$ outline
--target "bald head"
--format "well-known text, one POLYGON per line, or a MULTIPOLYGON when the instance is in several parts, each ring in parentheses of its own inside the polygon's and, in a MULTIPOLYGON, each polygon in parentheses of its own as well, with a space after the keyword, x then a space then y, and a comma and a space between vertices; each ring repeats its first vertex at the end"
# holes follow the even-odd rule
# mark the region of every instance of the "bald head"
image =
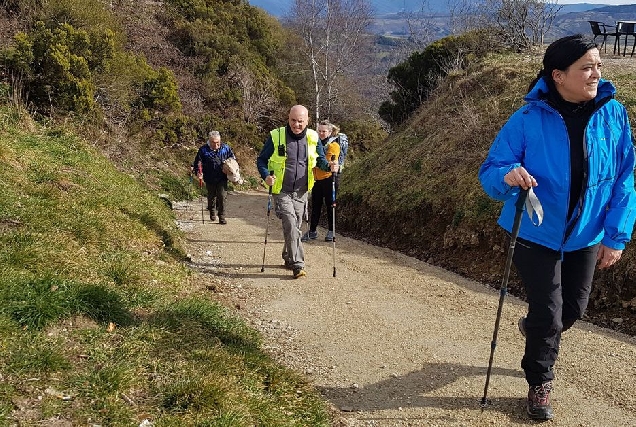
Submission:
POLYGON ((307 108, 302 105, 295 105, 290 109, 289 116, 289 125, 293 133, 297 135, 302 133, 308 125, 308 112, 307 108))

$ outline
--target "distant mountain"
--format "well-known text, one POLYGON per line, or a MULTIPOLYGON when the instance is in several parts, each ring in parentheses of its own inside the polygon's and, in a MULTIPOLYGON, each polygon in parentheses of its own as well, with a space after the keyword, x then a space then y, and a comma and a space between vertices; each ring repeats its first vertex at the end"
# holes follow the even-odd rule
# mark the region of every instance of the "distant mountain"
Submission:
MULTIPOLYGON (((379 16, 390 14, 394 14, 404 12, 419 12, 422 8, 423 0, 403 0, 391 1, 371 0, 371 4, 374 10, 374 15, 379 16)), ((275 16, 280 17, 286 14, 291 8, 294 0, 249 0, 250 5, 259 7, 265 10, 269 13, 275 16)), ((447 11, 448 7, 448 0, 429 0, 426 8, 423 12, 428 13, 438 13, 447 11)))
MULTIPOLYGON (((557 18, 553 24, 552 30, 550 34, 551 38, 557 38, 562 36, 579 32, 585 34, 591 35, 591 28, 587 21, 591 20, 600 21, 613 26, 617 20, 632 20, 636 19, 636 4, 632 5, 619 5, 613 6, 599 5, 595 8, 581 11, 572 11, 564 10, 557 18)), ((609 41, 613 44, 613 39, 609 41)), ((602 41, 597 39, 598 42, 602 41)))
MULTIPOLYGON (((427 21, 428 29, 436 40, 450 34, 448 10, 448 0, 429 0, 429 10, 421 10, 422 0, 402 0, 392 1, 370 0, 375 9, 375 18, 369 29, 374 34, 398 37, 408 36, 408 13, 422 12, 423 20, 427 21)), ((553 23, 551 30, 546 36, 546 42, 567 35, 579 33, 592 35, 588 20, 596 20, 612 25, 618 20, 636 20, 636 4, 628 5, 611 5, 584 3, 575 4, 563 4, 559 14, 553 23)), ((290 10, 293 0, 249 0, 251 5, 263 8, 269 13, 278 17, 282 17, 290 10)))
MULTIPOLYGON (((429 0, 425 9, 422 11, 422 0, 399 0, 395 1, 377 0, 371 0, 371 4, 373 8, 376 17, 382 17, 387 15, 403 13, 420 12, 435 14, 445 13, 448 12, 448 0, 429 0)), ((293 0, 249 0, 250 5, 262 8, 273 16, 280 17, 286 14, 292 8, 293 0)), ((605 7, 601 4, 578 3, 576 4, 563 4, 562 13, 579 12, 605 7)), ((636 7, 636 5, 620 6, 622 8, 636 7)), ((611 8, 616 6, 607 6, 611 8)))

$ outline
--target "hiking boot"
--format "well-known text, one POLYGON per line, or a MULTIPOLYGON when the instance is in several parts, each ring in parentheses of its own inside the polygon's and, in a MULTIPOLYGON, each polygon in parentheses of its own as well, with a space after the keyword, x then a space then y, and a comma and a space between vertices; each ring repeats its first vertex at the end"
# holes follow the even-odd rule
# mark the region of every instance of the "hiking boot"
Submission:
POLYGON ((294 268, 293 273, 294 280, 306 276, 306 272, 301 268, 294 268))
POLYGON ((334 236, 332 231, 328 231, 325 237, 325 241, 328 242, 332 242, 334 240, 334 236))
POLYGON ((219 224, 227 224, 227 222, 225 218, 223 217, 219 217, 219 224))
POLYGON ((216 221, 216 217, 215 213, 214 213, 211 211, 209 216, 211 221, 216 221))
POLYGON ((554 416, 550 402, 550 393, 552 390, 552 382, 550 381, 541 385, 535 386, 530 386, 529 389, 527 403, 527 413, 531 419, 540 420, 551 420, 554 416))
POLYGON ((518 328, 521 334, 525 337, 526 337, 526 333, 525 324, 526 318, 527 317, 523 316, 518 320, 518 328))
POLYGON ((314 240, 317 239, 318 235, 317 231, 310 231, 312 230, 308 231, 301 237, 301 241, 304 242, 306 242, 310 240, 314 240))

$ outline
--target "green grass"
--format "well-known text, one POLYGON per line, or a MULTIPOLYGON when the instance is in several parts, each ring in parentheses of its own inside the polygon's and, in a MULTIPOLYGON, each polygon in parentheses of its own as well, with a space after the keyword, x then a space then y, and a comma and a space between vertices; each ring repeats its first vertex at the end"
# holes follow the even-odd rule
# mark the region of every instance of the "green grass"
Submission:
MULTIPOLYGON (((184 266, 183 238, 166 203, 129 175, 123 174, 89 144, 62 128, 47 128, 33 122, 22 110, 0 105, 0 330, 0 425, 45 425, 49 419, 62 419, 73 425, 132 426, 147 418, 157 426, 329 426, 327 405, 303 378, 279 365, 263 352, 259 335, 230 310, 209 299, 209 294, 198 288, 195 275, 184 266)), ((186 199, 194 188, 187 179, 161 175, 162 190, 186 199)))

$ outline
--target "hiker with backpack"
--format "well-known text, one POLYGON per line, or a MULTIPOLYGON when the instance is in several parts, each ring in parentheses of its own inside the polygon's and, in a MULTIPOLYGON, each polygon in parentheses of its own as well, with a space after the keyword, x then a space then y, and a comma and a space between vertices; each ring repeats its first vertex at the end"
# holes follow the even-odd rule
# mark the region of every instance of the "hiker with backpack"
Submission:
MULTIPOLYGON (((318 235, 317 228, 321 215, 323 203, 326 207, 328 220, 328 231, 325 237, 325 241, 329 242, 333 241, 333 210, 329 208, 332 206, 333 202, 332 180, 335 180, 335 188, 337 192, 339 184, 339 173, 332 174, 330 171, 324 171, 318 168, 313 168, 315 183, 311 193, 311 205, 310 228, 303 236, 301 240, 304 242, 317 239, 318 235)), ((324 149, 326 158, 330 159, 334 158, 339 159, 341 151, 338 141, 339 128, 328 120, 322 120, 319 124, 317 130, 320 139, 320 143, 324 149)))
POLYGON ((526 408, 529 418, 543 420, 554 418, 549 396, 553 389, 554 369, 560 347, 562 333, 572 327, 577 320, 581 319, 588 304, 595 268, 608 268, 618 261, 632 234, 636 217, 636 193, 634 189, 634 169, 636 162, 630 126, 626 108, 615 99, 616 90, 612 83, 601 78, 602 61, 596 43, 580 34, 561 38, 548 46, 543 58, 543 68, 531 84, 523 106, 514 113, 500 131, 479 171, 479 178, 486 193, 494 199, 505 202, 498 222, 507 232, 511 232, 516 211, 515 204, 521 189, 533 189, 543 208, 543 222, 536 226, 527 215, 521 220, 516 248, 512 259, 526 291, 529 312, 518 321, 519 331, 525 338, 525 351, 521 363, 528 386, 526 408))
POLYGON ((215 208, 218 212, 219 224, 226 224, 225 210, 226 206, 228 182, 228 177, 223 168, 224 163, 229 159, 236 159, 234 154, 229 146, 225 143, 221 142, 221 134, 217 131, 210 131, 208 141, 200 147, 191 167, 191 174, 196 170, 199 178, 205 181, 207 192, 207 207, 209 211, 209 216, 211 221, 215 221, 216 217, 215 208))

